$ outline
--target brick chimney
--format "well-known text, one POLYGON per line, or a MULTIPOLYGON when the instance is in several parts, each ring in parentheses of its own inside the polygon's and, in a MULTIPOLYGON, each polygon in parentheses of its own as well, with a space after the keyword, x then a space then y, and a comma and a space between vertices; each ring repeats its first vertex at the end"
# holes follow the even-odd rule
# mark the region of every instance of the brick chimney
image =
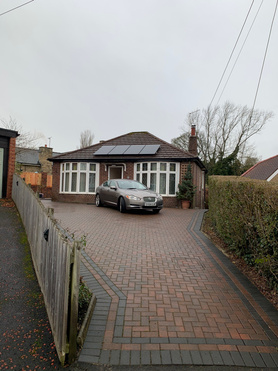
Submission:
POLYGON ((48 148, 46 144, 45 147, 39 147, 39 161, 41 165, 41 172, 45 172, 49 174, 52 174, 52 167, 53 163, 47 160, 48 158, 52 157, 52 148, 49 147, 48 148))
POLYGON ((189 146, 188 151, 193 155, 198 156, 197 144, 196 127, 197 126, 193 125, 191 127, 191 134, 189 138, 189 146))

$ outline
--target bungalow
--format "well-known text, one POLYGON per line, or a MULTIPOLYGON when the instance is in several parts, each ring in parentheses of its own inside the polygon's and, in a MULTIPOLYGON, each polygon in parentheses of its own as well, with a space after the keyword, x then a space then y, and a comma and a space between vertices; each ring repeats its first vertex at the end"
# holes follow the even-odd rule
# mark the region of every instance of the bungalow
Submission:
POLYGON ((59 155, 49 159, 53 164, 52 201, 90 203, 95 203, 95 188, 108 179, 122 178, 127 179, 136 179, 152 189, 163 195, 164 207, 176 207, 178 203, 176 197, 178 186, 186 171, 188 163, 192 165, 193 178, 197 190, 194 200, 193 207, 204 208, 205 175, 206 169, 197 155, 197 139, 194 126, 192 127, 189 146, 190 152, 184 151, 170 144, 147 132, 133 132, 81 149, 59 155))

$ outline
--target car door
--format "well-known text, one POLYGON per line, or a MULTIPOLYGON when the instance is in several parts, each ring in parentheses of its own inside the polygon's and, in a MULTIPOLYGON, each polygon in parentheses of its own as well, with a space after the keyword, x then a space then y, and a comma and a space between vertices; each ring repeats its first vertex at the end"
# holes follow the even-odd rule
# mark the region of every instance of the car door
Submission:
POLYGON ((105 181, 107 182, 104 182, 100 188, 99 192, 101 200, 103 203, 107 203, 107 202, 109 195, 109 185, 110 181, 105 181))
POLYGON ((114 180, 110 180, 109 183, 109 189, 107 191, 107 202, 113 205, 117 205, 118 194, 117 191, 117 184, 114 180))

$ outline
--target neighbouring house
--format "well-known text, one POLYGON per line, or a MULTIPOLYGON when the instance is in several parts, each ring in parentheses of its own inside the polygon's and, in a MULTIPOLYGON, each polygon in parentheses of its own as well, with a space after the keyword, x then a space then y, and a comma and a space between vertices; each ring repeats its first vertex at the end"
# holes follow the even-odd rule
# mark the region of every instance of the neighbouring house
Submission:
POLYGON ((0 198, 11 198, 12 190, 12 182, 13 176, 15 169, 15 155, 16 141, 16 137, 19 136, 18 132, 16 131, 0 128, 0 198))
POLYGON ((52 198, 52 169, 53 163, 47 159, 60 153, 52 151, 54 150, 46 145, 43 147, 39 147, 39 149, 35 149, 16 147, 16 172, 24 179, 26 183, 30 185, 34 192, 39 194, 41 196, 39 197, 52 198))
POLYGON ((253 166, 248 170, 240 176, 252 179, 265 180, 271 182, 278 182, 278 155, 272 157, 265 160, 259 162, 253 166))
POLYGON ((124 178, 129 179, 136 179, 150 188, 162 194, 165 207, 176 207, 178 203, 176 196, 178 185, 185 173, 189 162, 192 166, 192 170, 196 192, 193 207, 204 208, 205 184, 205 167, 197 155, 197 139, 194 126, 192 129, 189 147, 191 152, 184 151, 170 144, 147 132, 133 132, 81 149, 66 153, 50 158, 53 163, 52 199, 55 201, 68 202, 95 203, 95 188, 108 179, 124 178))
POLYGON ((16 147, 16 154, 17 172, 28 172, 32 173, 37 172, 39 173, 44 172, 50 175, 52 174, 52 163, 47 159, 53 156, 59 155, 60 153, 52 151, 54 150, 46 145, 43 148, 43 146, 38 149, 16 147))

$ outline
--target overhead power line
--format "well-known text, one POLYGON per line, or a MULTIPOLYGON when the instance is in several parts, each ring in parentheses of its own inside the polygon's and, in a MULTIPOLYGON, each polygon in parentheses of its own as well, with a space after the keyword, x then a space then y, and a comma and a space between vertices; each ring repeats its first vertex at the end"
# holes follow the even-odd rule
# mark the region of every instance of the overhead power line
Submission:
MULTIPOLYGON (((258 93, 260 85, 262 75, 264 67, 267 54, 269 45, 272 32, 272 30, 276 14, 278 5, 278 0, 276 0, 276 4, 272 20, 269 33, 266 47, 264 56, 262 65, 258 82, 256 91, 252 108, 251 115, 252 117, 253 111, 255 106, 258 93)), ((251 121, 251 116, 250 119, 251 121)))
POLYGON ((34 1, 35 0, 31 0, 27 2, 11 9, 2 13, 0 13, 0 16, 4 15, 15 10, 24 6, 34 1))
POLYGON ((258 9, 251 25, 245 38, 241 48, 235 61, 232 68, 230 73, 223 88, 219 97, 216 105, 218 105, 219 102, 227 85, 229 81, 236 64, 239 58, 247 40, 250 33, 252 29, 256 19, 260 10, 264 0, 261 0, 261 3, 258 9))
POLYGON ((242 33, 249 15, 254 3, 254 0, 253 0, 247 14, 242 27, 238 36, 235 44, 231 53, 228 61, 226 65, 223 73, 221 77, 215 92, 209 106, 211 106, 214 99, 216 95, 222 81, 227 69, 233 55, 235 49, 238 43, 240 37, 242 33))

